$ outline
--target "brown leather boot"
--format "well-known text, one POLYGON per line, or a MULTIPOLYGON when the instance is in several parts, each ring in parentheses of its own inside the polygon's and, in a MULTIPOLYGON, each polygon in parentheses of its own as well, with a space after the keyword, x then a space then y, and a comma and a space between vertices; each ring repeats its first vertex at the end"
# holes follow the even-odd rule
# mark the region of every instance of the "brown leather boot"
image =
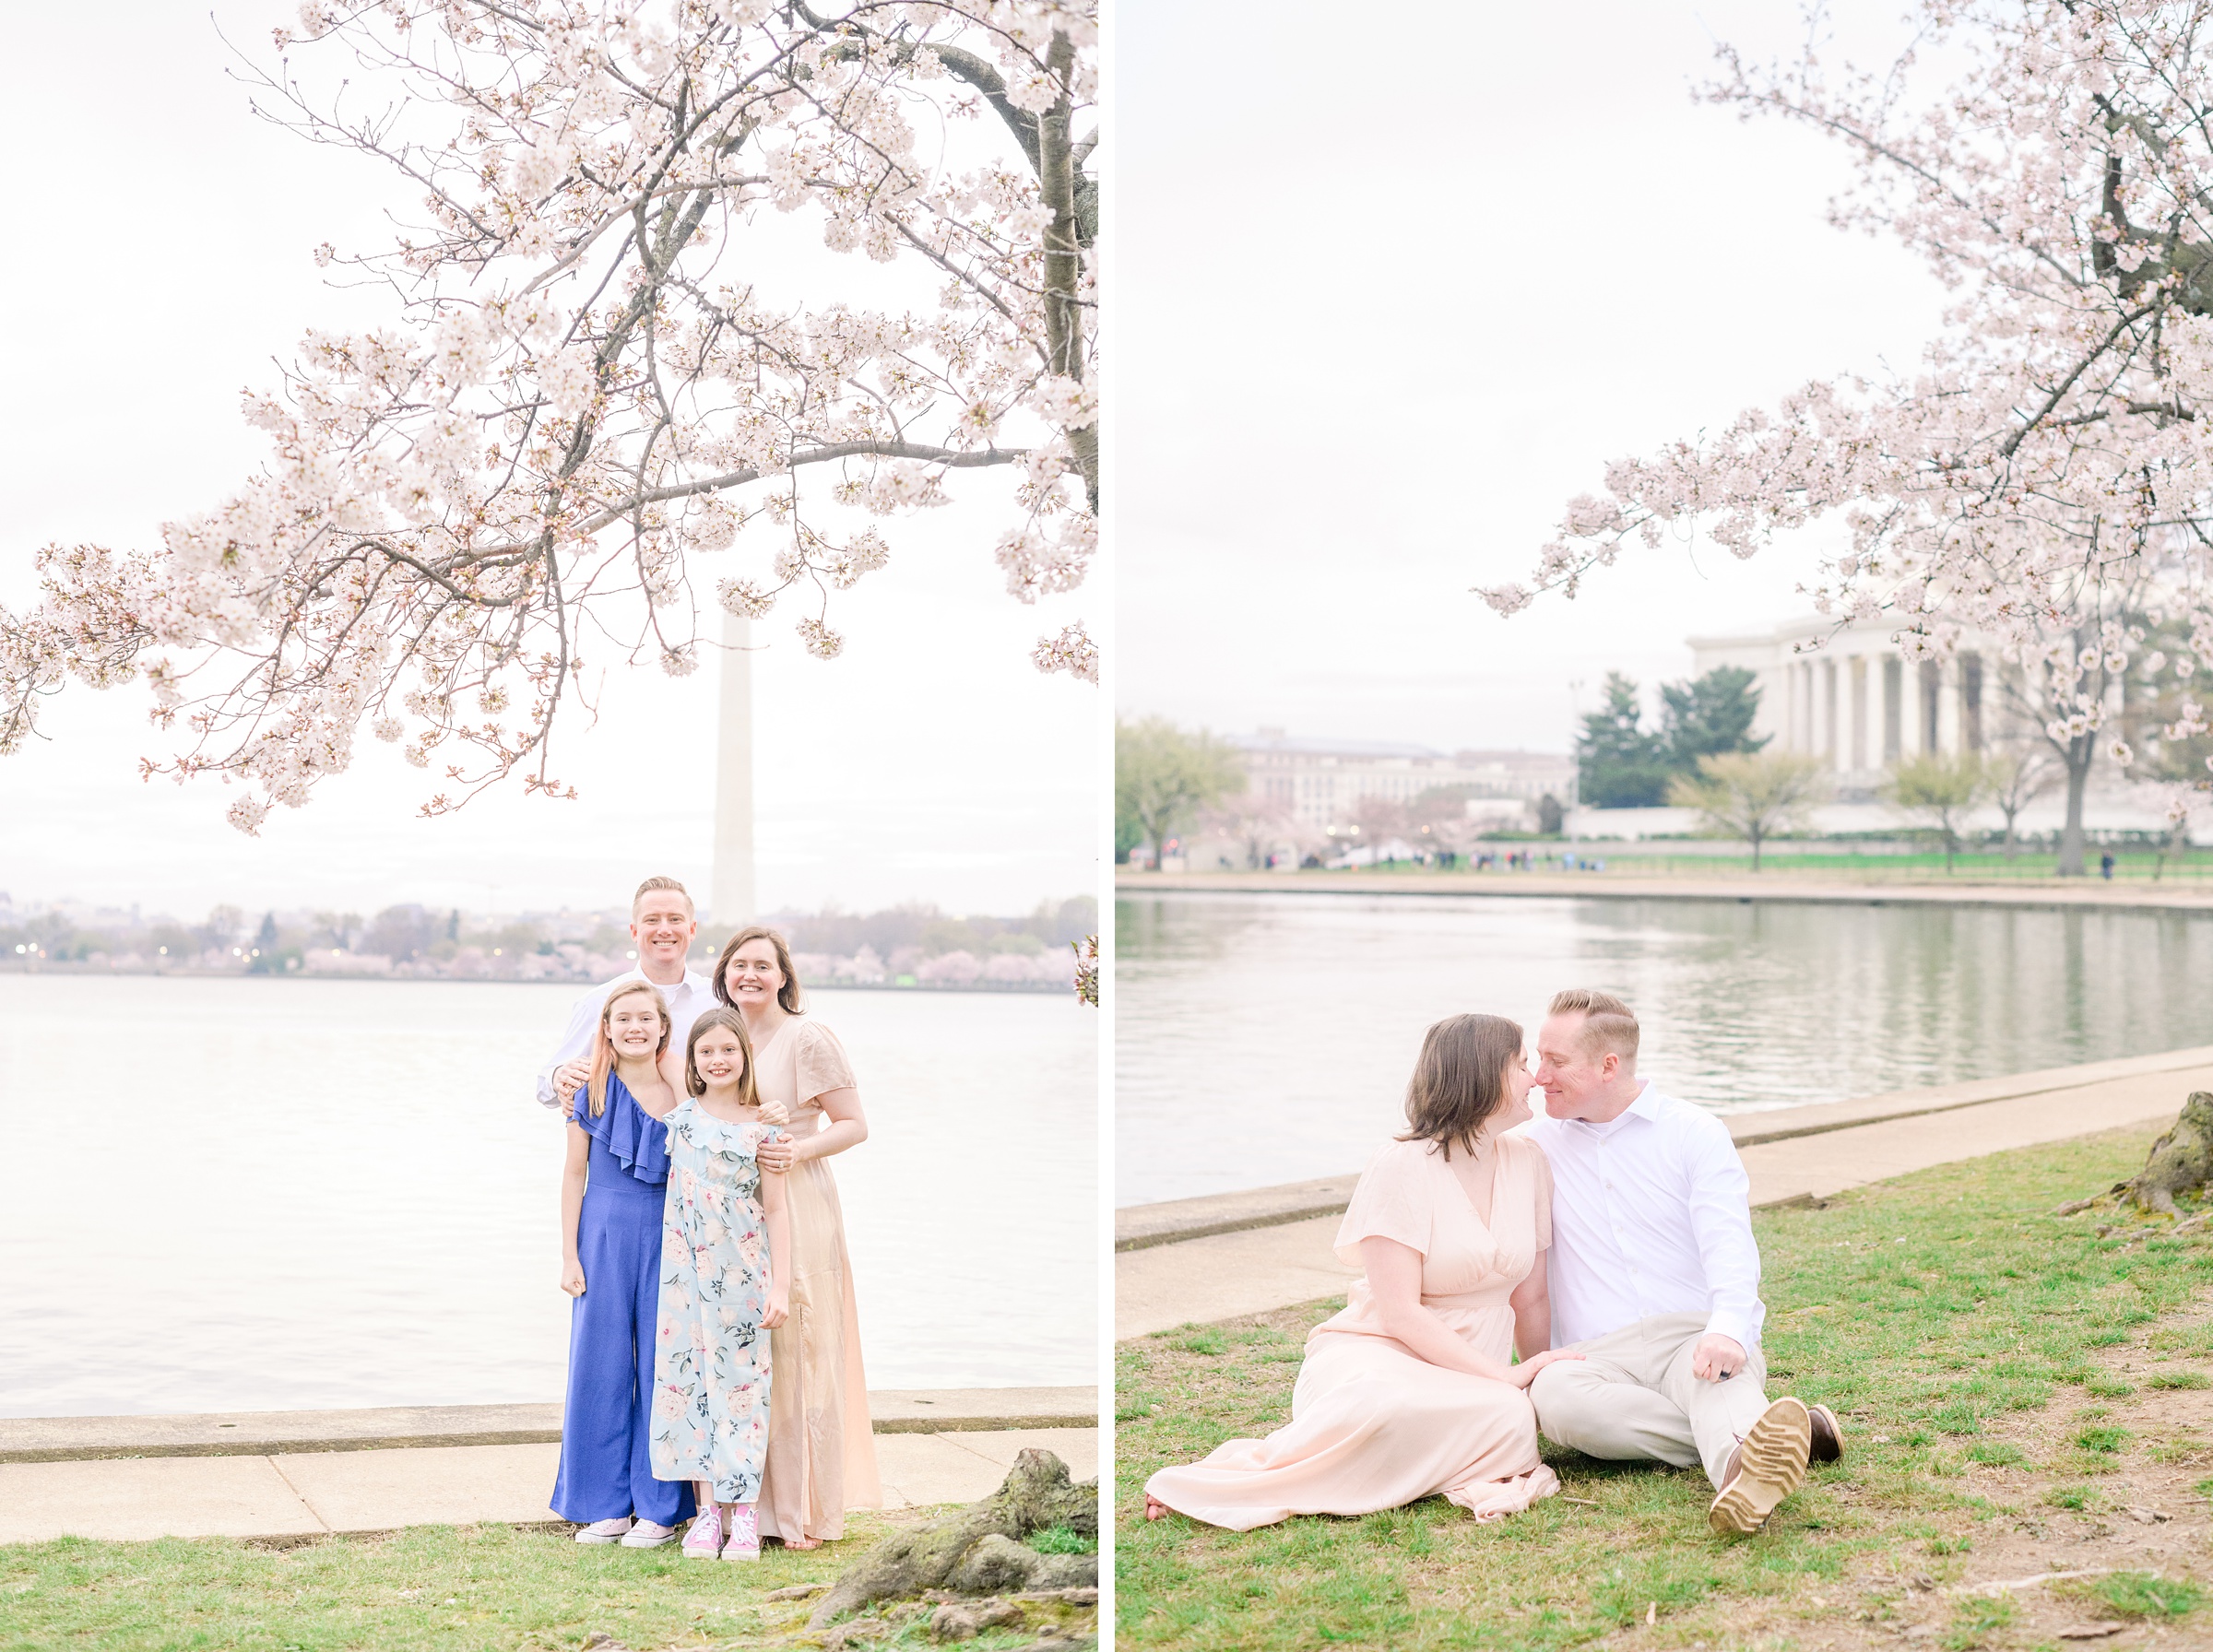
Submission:
POLYGON ((1840 1427, 1835 1415, 1828 1407, 1816 1404, 1808 1407, 1811 1434, 1809 1458, 1810 1462, 1829 1463, 1841 1458, 1844 1449, 1840 1427))
POLYGON ((1797 1398, 1786 1396, 1770 1402, 1738 1445, 1725 1468, 1722 1487, 1710 1506, 1710 1526, 1721 1535, 1749 1535, 1759 1528, 1783 1499, 1800 1487, 1805 1475, 1812 1432, 1808 1408, 1797 1398))

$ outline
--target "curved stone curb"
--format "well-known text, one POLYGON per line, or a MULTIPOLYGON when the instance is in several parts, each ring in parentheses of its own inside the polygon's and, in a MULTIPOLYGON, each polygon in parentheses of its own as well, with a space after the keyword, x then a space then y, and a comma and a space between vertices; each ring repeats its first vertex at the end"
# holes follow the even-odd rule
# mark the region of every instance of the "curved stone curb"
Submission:
MULTIPOLYGON (((0 1463, 80 1461, 132 1457, 266 1456, 296 1453, 558 1443, 561 1437, 562 1405, 538 1404, 372 1408, 352 1410, 103 1417, 0 1419, 0 1463)), ((871 1391, 870 1398, 874 1434, 926 1434, 1095 1427, 1099 1417, 1096 1387, 1069 1386, 952 1390, 871 1391)))

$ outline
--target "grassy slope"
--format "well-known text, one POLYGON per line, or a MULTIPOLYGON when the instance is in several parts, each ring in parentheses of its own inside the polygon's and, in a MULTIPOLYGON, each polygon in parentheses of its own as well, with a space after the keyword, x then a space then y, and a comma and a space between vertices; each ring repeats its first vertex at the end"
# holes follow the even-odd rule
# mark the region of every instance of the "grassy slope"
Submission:
MULTIPOLYGON (((2206 1380, 2190 1363, 2213 1357, 2213 1336, 2190 1305, 2213 1284, 2213 1236, 2137 1228, 2097 1238, 2098 1215, 2064 1220, 2048 1214, 2060 1200, 2098 1189, 2141 1163, 2148 1135, 2123 1132, 1936 1169, 1813 1210, 1762 1212, 1755 1220, 1767 1267, 1770 1389, 1829 1403, 1844 1420, 1852 1450, 1843 1463, 1821 1470, 1756 1539, 1724 1543, 1707 1530, 1703 1476, 1600 1463, 1546 1446, 1566 1493, 1503 1524, 1480 1528, 1440 1499, 1359 1519, 1306 1518, 1242 1535, 1142 1516, 1142 1483, 1156 1466, 1196 1458, 1225 1438, 1264 1433, 1285 1418, 1304 1334, 1333 1304, 1143 1339, 1120 1350, 1117 1458, 1120 1647, 1554 1647, 1615 1640, 1644 1646, 1890 1646, 1904 1619, 1942 1611, 1923 1646, 2043 1646, 2036 1612, 1943 1596, 1980 1536, 1988 1560, 2010 1544, 2091 1540, 2052 1520, 2091 1521, 2101 1476, 2208 1459, 2186 1425, 2137 1436, 2087 1401, 2134 1392, 2113 1365, 2126 1352, 2149 1362, 2147 1386, 2185 1394, 2206 1380)), ((2063 1616, 2189 1608, 2189 1584, 2148 1603, 2109 1581, 2103 1597, 2051 1606, 2063 1616)), ((2194 1531, 2195 1558, 2161 1563, 2170 1578, 2204 1570, 2204 1537, 2194 1531)))

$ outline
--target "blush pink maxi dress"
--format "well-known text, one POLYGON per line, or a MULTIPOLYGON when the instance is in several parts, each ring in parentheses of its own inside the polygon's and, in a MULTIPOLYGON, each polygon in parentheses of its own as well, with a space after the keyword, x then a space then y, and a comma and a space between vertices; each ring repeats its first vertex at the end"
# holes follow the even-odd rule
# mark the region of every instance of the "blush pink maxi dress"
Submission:
MULTIPOLYGON (((1440 1493, 1485 1522, 1501 1518, 1558 1491, 1556 1476, 1539 1459, 1535 1414, 1525 1392, 1507 1383, 1431 1364, 1383 1331, 1366 1277, 1352 1284, 1345 1309, 1312 1331, 1293 1396, 1291 1422, 1261 1440, 1228 1440, 1198 1464, 1159 1470, 1146 1484, 1146 1493, 1174 1510, 1210 1524, 1241 1531, 1303 1515, 1360 1516, 1440 1493)), ((1451 1165, 1427 1141, 1390 1142, 1372 1159, 1357 1186, 1334 1243, 1341 1259, 1360 1266, 1359 1243, 1371 1236, 1393 1240, 1421 1254, 1423 1303, 1482 1355, 1504 1364, 1512 1357, 1511 1291, 1539 1265, 1550 1242, 1550 1176, 1541 1148, 1509 1136, 1495 1142, 1490 1221, 1482 1221, 1451 1165)))
MULTIPOLYGON (((770 1333, 773 1373, 764 1473, 758 1508, 762 1535, 834 1540, 842 1538, 846 1509, 881 1507, 882 1495, 872 1435, 853 1280, 836 1185, 827 1158, 804 1161, 787 1174, 785 1190, 793 1263, 788 1320, 770 1333)), ((824 1120, 817 1097, 857 1083, 842 1045, 829 1028, 803 1015, 787 1018, 755 1056, 760 1097, 785 1104, 796 1137, 813 1135, 824 1120)))

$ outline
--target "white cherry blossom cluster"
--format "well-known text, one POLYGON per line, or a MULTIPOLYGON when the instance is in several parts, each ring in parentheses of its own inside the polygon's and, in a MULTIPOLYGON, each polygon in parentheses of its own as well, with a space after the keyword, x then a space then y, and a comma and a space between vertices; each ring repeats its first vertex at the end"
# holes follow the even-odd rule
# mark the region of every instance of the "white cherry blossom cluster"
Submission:
MULTIPOLYGON (((155 772, 215 772, 251 789, 229 814, 247 832, 349 764, 361 726, 443 777, 433 813, 515 772, 531 790, 567 794, 549 767, 549 733, 593 650, 682 676, 703 664, 702 608, 763 616, 784 602, 804 648, 825 660, 843 649, 828 605, 893 554, 881 520, 946 504, 950 470, 1006 469, 1013 496, 999 559, 1022 601, 1080 586, 1096 545, 1097 408, 1093 384, 1096 0, 870 0, 819 11, 798 0, 308 0, 277 50, 325 54, 354 83, 390 94, 390 112, 370 122, 313 105, 283 63, 256 89, 265 112, 313 138, 373 151, 423 187, 422 218, 387 252, 349 258, 325 245, 316 261, 380 278, 397 295, 391 320, 367 331, 308 333, 281 385, 246 396, 243 413, 270 444, 264 468, 210 510, 168 524, 157 553, 49 549, 37 608, 0 617, 0 752, 32 733, 41 699, 70 677, 102 686, 138 675, 190 749, 155 772), (826 247, 911 271, 795 299, 770 273, 786 214, 818 220, 826 247), (878 305, 885 278, 907 283, 901 301, 878 305)), ((1096 677, 1080 624, 1034 651, 1040 668, 1096 677)))
MULTIPOLYGON (((1840 623, 1889 620, 1910 653, 1949 654, 1970 629, 2016 651, 2058 742, 2095 740, 2127 700, 2121 688, 2158 612, 2190 636, 2183 649, 2158 655, 2171 687, 2213 655, 2213 6, 2195 0, 1918 0, 1907 18, 1922 59, 1962 66, 1947 86, 1920 88, 1911 53, 1884 74, 1828 71, 1815 9, 1803 61, 1757 72, 1724 47, 1713 101, 1806 124, 1850 146, 1859 184, 1831 209, 1838 223, 1889 234, 1921 254, 1959 295, 1918 372, 1878 383, 1851 377, 1812 384, 1709 436, 1607 466, 1604 492, 1571 501, 1531 582, 1480 590, 1494 609, 1511 615, 1546 590, 1569 595, 1626 546, 1696 525, 1738 557, 1750 557, 1780 535, 1826 517, 1842 523, 1850 539, 1807 590, 1818 609, 1840 623)), ((2125 765, 2145 755, 2126 739, 2107 735, 2105 754, 2125 765)))

